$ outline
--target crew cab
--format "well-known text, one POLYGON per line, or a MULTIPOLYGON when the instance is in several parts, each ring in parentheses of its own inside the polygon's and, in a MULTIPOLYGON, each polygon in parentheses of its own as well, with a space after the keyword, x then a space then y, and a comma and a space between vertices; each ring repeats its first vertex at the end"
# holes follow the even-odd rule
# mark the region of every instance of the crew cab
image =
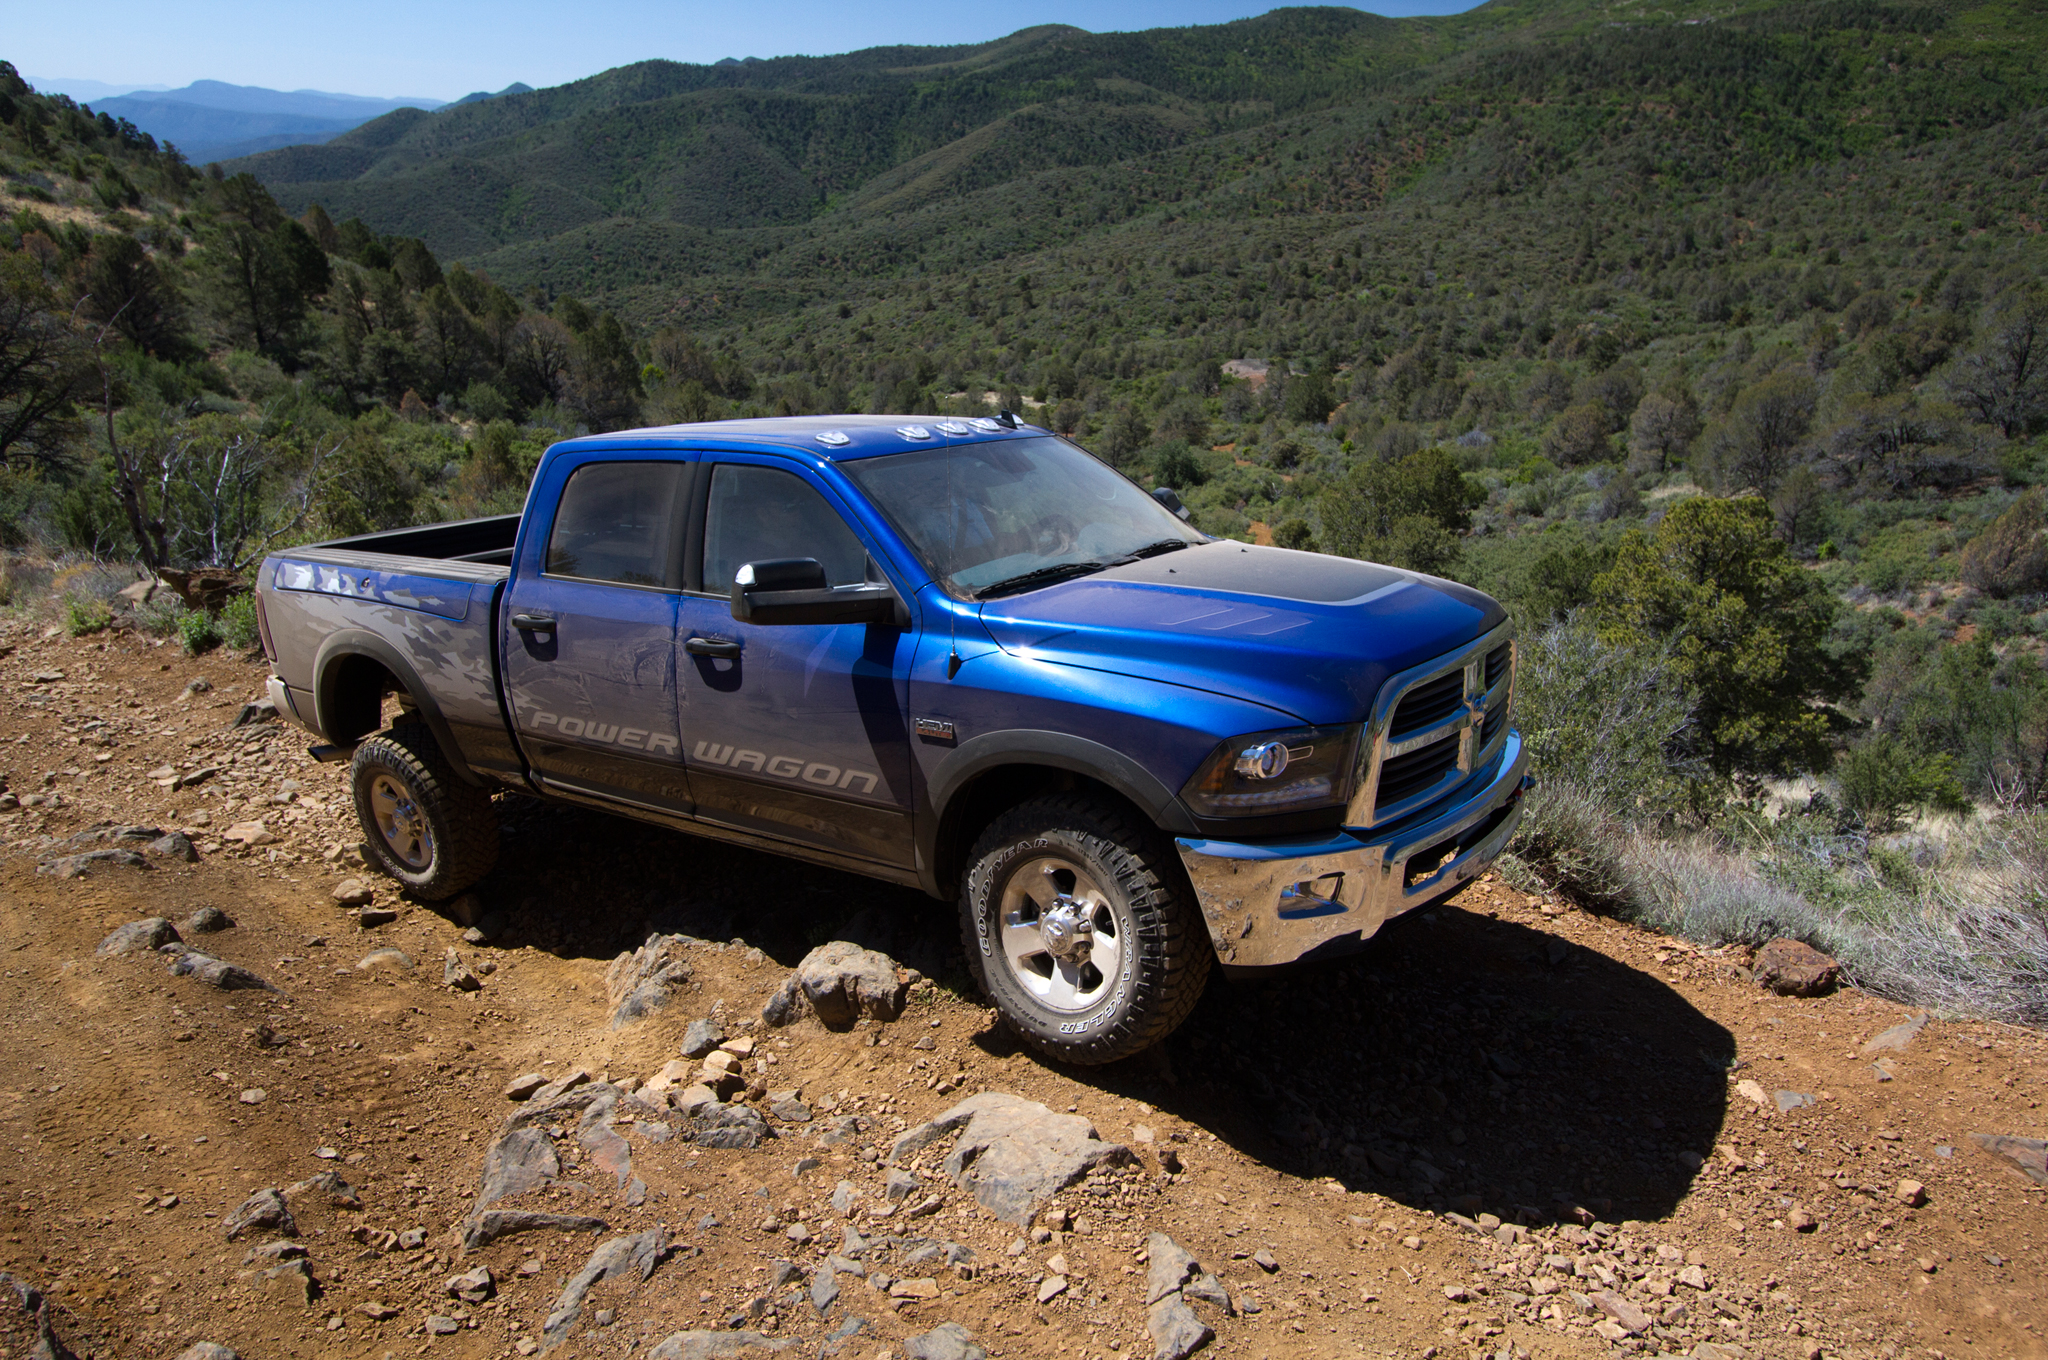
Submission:
POLYGON ((256 597, 276 708, 319 738, 316 755, 351 762, 354 801, 377 865, 424 901, 451 898, 488 874, 498 853, 492 795, 508 789, 889 880, 958 903, 969 964, 1008 1024, 1039 1050, 1075 1062, 1108 1062, 1155 1044, 1187 1015, 1216 962, 1233 971, 1269 970, 1357 950, 1389 917, 1450 896, 1495 858, 1519 819, 1527 758, 1510 721, 1516 646, 1500 605, 1463 585, 1367 562, 1211 538, 1190 527, 1171 492, 1150 493, 1070 440, 1003 418, 837 416, 710 422, 573 438, 544 453, 521 514, 377 533, 272 553, 260 567, 256 597))

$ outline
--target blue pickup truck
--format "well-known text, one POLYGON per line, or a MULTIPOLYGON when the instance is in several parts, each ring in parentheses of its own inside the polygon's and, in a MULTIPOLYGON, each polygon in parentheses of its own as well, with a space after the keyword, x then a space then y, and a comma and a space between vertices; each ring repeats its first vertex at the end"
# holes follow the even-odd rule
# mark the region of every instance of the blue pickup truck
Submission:
POLYGON ((350 761, 355 806, 379 866, 424 901, 452 897, 488 874, 498 852, 492 793, 511 789, 897 882, 959 904, 965 951, 979 983, 1022 1040, 1059 1059, 1098 1064, 1141 1051, 1173 1030, 1193 1007, 1212 968, 1259 971, 1355 951, 1389 917, 1450 896, 1494 858, 1520 819, 1526 756, 1510 721, 1516 648, 1501 606, 1466 586, 1366 562, 1210 538, 1191 528, 1171 491, 1148 492, 1077 445, 1005 414, 1000 420, 848 416, 728 421, 574 438, 546 451, 521 514, 378 533, 275 553, 261 565, 256 597, 276 708, 315 734, 321 758, 350 761))

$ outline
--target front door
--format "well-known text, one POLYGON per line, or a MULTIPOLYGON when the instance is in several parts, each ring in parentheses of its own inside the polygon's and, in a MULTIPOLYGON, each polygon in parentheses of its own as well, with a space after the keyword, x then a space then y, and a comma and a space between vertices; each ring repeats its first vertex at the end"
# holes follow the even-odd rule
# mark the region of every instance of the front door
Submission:
POLYGON ((823 492, 793 470, 733 460, 710 465, 698 586, 681 599, 679 683, 686 762, 699 818, 897 866, 913 864, 909 743, 905 722, 907 678, 918 634, 880 624, 766 626, 738 622, 729 614, 732 577, 747 562, 782 558, 816 558, 833 586, 883 579, 859 536, 823 492))
POLYGON ((669 458, 587 462, 570 470, 537 561, 522 563, 502 609, 505 685, 519 742, 535 775, 551 788, 687 814, 691 804, 678 720, 675 643, 682 574, 682 539, 693 464, 669 458))

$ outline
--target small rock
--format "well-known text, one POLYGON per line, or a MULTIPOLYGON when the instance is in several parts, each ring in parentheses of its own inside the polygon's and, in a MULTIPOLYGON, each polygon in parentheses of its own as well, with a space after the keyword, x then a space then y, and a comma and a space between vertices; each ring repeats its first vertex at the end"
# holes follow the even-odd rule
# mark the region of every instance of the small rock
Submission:
POLYGON ((1214 1337, 1214 1333, 1179 1296, 1172 1296, 1152 1304, 1148 1310, 1147 1327, 1154 1344, 1154 1360, 1185 1360, 1203 1347, 1214 1337))
POLYGON ((288 1236, 297 1236, 297 1228, 283 1194, 275 1188, 265 1188, 250 1195, 223 1223, 227 1238, 232 1241, 251 1229, 266 1229, 288 1236))
POLYGON ((474 1251, 501 1237, 533 1231, 590 1232, 605 1231, 609 1226, 604 1220, 588 1216, 568 1215, 519 1210, 503 1210, 491 1209, 475 1215, 464 1224, 463 1244, 466 1249, 474 1251))
POLYGON ((1696 1264, 1691 1264, 1683 1268, 1676 1277, 1678 1282, 1696 1290, 1704 1291, 1709 1288, 1709 1281, 1702 1267, 1696 1264))
POLYGON ((942 1166, 947 1176, 998 1217, 1015 1224, 1027 1224, 1052 1196, 1082 1180, 1099 1166, 1128 1164, 1133 1159, 1127 1147, 1101 1142, 1087 1120, 1077 1115, 1056 1115, 1042 1104, 1004 1093, 986 1092, 967 1099, 928 1123, 903 1133, 892 1145, 888 1160, 897 1166, 946 1134, 958 1132, 954 1147, 942 1166))
POLYGON ((1923 1012, 1902 1023, 1885 1030, 1863 1045, 1861 1052, 1864 1057, 1883 1052, 1903 1051, 1925 1026, 1929 1020, 1929 1015, 1923 1012))
POLYGON ((2039 1184, 2048 1185, 2048 1140, 1974 1133, 1970 1136, 1980 1147, 2015 1167, 2039 1184))
POLYGON ((252 848, 276 843, 277 838, 261 820, 234 824, 220 834, 223 841, 252 848))
POLYGON ((914 1174, 897 1168, 890 1168, 885 1175, 884 1195, 889 1203, 900 1203, 918 1188, 919 1182, 914 1174))
POLYGON ((234 923, 226 914, 217 907, 207 906, 199 909, 191 914, 182 924, 184 930, 189 933, 196 934, 216 933, 230 928, 234 923))
POLYGON ((789 1024, 807 1008, 829 1027, 846 1028, 864 1015, 880 1021, 897 1019, 909 985, 895 961, 888 956, 845 941, 831 941, 812 950, 762 1009, 763 1018, 771 1025, 789 1024))
POLYGON ((907 1360, 988 1360, 986 1350, 978 1344, 968 1330, 957 1322, 947 1322, 923 1334, 909 1338, 904 1343, 907 1360))
POLYGON ((1646 1312, 1622 1295, 1611 1290, 1599 1290, 1588 1295, 1597 1308, 1604 1312, 1629 1334, 1640 1335, 1649 1330, 1652 1320, 1646 1312))
POLYGON ((1147 1286, 1145 1304, 1149 1306, 1171 1295, 1177 1295, 1199 1268, 1197 1261, 1166 1234, 1154 1231, 1147 1237, 1147 1286))
POLYGON ((786 1123, 807 1123, 812 1117, 812 1110, 796 1097, 795 1092, 770 1093, 769 1102, 769 1112, 777 1119, 786 1123))
POLYGON ((723 1030, 715 1019, 701 1018, 691 1022, 686 1030, 680 1051, 685 1058, 700 1059, 716 1048, 726 1037, 723 1030))
POLYGON ((350 877, 344 879, 333 888, 330 895, 333 901, 345 907, 359 907, 369 904, 374 898, 374 889, 371 883, 361 877, 350 877))
POLYGON ((606 989, 611 1011, 611 1028, 616 1029, 651 1014, 667 1005, 673 994, 690 980, 693 971, 687 955, 687 936, 667 935, 651 933, 639 949, 617 956, 606 972, 606 989))
POLYGON ((890 1297, 914 1300, 925 1300, 939 1297, 941 1291, 937 1281, 931 1278, 895 1280, 889 1287, 890 1297))
POLYGON ((191 977, 221 990, 256 990, 277 991, 268 982, 246 969, 194 951, 181 950, 169 955, 171 972, 175 975, 191 977))
POLYGON ((1036 1301, 1042 1305, 1068 1290, 1068 1279, 1062 1275, 1048 1275, 1041 1280, 1036 1292, 1036 1301))
POLYGON ((1902 1179, 1897 1184, 1894 1191, 1894 1198, 1899 1202, 1909 1207, 1920 1207, 1928 1203, 1928 1195, 1924 1183, 1911 1179, 1902 1179))
POLYGON ((825 1314, 838 1298, 840 1292, 835 1272, 829 1263, 817 1271, 813 1277, 809 1292, 810 1301, 815 1311, 821 1315, 825 1314))
POLYGON ((174 1360, 240 1360, 238 1353, 227 1346, 215 1342, 201 1341, 192 1344, 176 1356, 174 1360))
POLYGON ((1817 1226, 1817 1221, 1812 1214, 1803 1208, 1795 1205, 1786 1215, 1784 1220, 1788 1227, 1797 1232, 1805 1233, 1814 1231, 1817 1226))
POLYGON ((1818 1099, 1815 1095, 1787 1090, 1778 1090, 1773 1095, 1773 1100, 1779 1113, 1788 1113, 1793 1110, 1816 1104, 1818 1099))
POLYGON ((364 971, 387 967, 409 972, 414 966, 414 962, 410 956, 400 949, 393 947, 385 947, 373 951, 362 958, 356 965, 357 970, 364 971))
POLYGON ((199 859, 198 854, 190 839, 181 832, 174 831, 147 843, 146 851, 157 856, 186 863, 195 863, 199 859))
POLYGON ((456 951, 452 947, 446 950, 444 957, 444 984, 460 992, 473 992, 481 989, 483 983, 462 961, 456 951))
POLYGON ((1276 1273, 1279 1269, 1279 1263, 1270 1251, 1265 1249, 1260 1249, 1252 1255, 1251 1261, 1268 1274, 1276 1273))
POLYGON ((267 1092, 260 1088, 250 1088, 241 1091, 238 1098, 240 1103, 247 1105, 256 1105, 261 1103, 265 1100, 267 1092))
POLYGON ((1840 966, 1837 960, 1797 940, 1781 938, 1769 942, 1758 951, 1754 961, 1754 974, 1757 981, 1779 995, 1809 997, 1822 995, 1833 988, 1839 979, 1840 966))
POLYGON ((505 1099, 523 1102, 547 1085, 548 1079, 543 1073, 526 1073, 512 1079, 503 1090, 505 1099))
POLYGON ((356 918, 361 929, 371 929, 392 923, 399 918, 396 910, 388 907, 366 906, 356 911, 356 918))
POLYGON ((1231 1313, 1233 1308, 1230 1296, 1214 1274, 1203 1274, 1185 1285, 1181 1290, 1182 1298, 1207 1302, 1220 1308, 1227 1314, 1231 1313))
POLYGON ((453 1318, 443 1315, 430 1315, 425 1319, 424 1328, 427 1334, 440 1336, 453 1335, 460 1330, 460 1324, 453 1318))
POLYGON ((358 1305, 356 1311, 374 1321, 385 1321, 400 1316, 400 1310, 380 1301, 371 1301, 358 1305))
POLYGON ((178 941, 180 937, 178 932, 165 917, 151 917, 131 922, 119 928, 103 939, 96 949, 96 956, 105 957, 141 952, 155 952, 164 944, 178 941))
POLYGON ((773 1355, 794 1350, 799 1342, 790 1338, 773 1338, 751 1330, 691 1330, 673 1333, 647 1353, 647 1360, 752 1360, 756 1357, 773 1355))

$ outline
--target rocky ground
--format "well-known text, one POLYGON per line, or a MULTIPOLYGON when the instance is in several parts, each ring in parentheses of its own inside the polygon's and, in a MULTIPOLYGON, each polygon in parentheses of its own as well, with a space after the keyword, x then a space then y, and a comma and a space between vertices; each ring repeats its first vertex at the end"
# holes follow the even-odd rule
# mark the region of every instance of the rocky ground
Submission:
POLYGON ((585 813, 506 799, 501 866, 452 912, 410 904, 361 870, 342 768, 311 763, 304 735, 245 707, 261 693, 261 660, 220 653, 196 660, 130 633, 75 640, 19 618, 0 626, 0 1026, 0 1355, 174 1356, 203 1341, 249 1357, 442 1355, 922 1357, 1355 1356, 2048 1357, 2048 1173, 2024 1139, 2048 1136, 2048 1043, 2039 1033, 1912 1014, 1852 990, 1804 1000, 1760 989, 1746 954, 1704 952, 1482 881, 1451 906, 1393 925, 1363 958, 1276 983, 1215 983, 1187 1027, 1153 1055, 1103 1070, 1056 1069, 1014 1046, 965 984, 950 909, 902 890, 585 813))

